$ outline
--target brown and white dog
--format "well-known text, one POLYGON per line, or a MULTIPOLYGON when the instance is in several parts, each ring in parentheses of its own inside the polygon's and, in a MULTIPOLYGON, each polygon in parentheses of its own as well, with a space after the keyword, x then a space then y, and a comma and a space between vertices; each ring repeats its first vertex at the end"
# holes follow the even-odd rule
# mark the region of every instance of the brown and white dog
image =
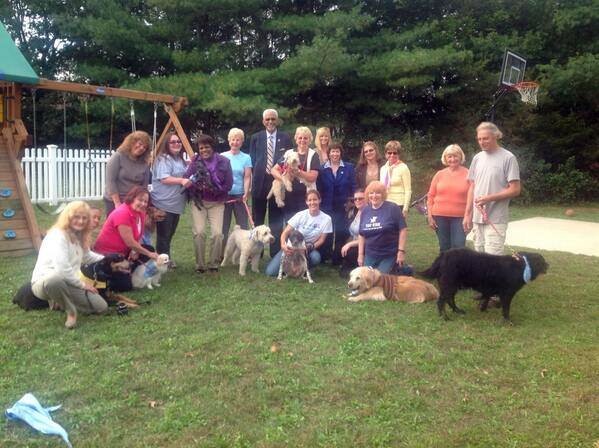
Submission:
POLYGON ((351 271, 348 286, 351 292, 347 297, 349 302, 357 302, 366 300, 383 301, 387 300, 414 303, 421 303, 429 301, 437 300, 439 296, 438 290, 431 284, 424 281, 407 276, 398 276, 381 273, 379 270, 369 267, 358 267, 351 271))
POLYGON ((296 173, 298 172, 300 165, 300 160, 299 153, 293 150, 288 150, 283 154, 284 162, 282 170, 281 169, 282 180, 274 179, 271 188, 266 198, 269 199, 274 195, 276 204, 280 208, 285 207, 285 202, 284 202, 286 191, 291 192, 292 190, 292 183, 296 173))
POLYGON ((251 230, 247 230, 241 229, 237 224, 234 229, 230 234, 225 248, 223 261, 220 266, 225 266, 230 263, 233 264, 239 263, 239 275, 245 276, 248 262, 251 258, 251 268, 253 272, 259 272, 259 266, 260 256, 266 244, 270 244, 275 241, 270 228, 265 225, 260 225, 251 230))

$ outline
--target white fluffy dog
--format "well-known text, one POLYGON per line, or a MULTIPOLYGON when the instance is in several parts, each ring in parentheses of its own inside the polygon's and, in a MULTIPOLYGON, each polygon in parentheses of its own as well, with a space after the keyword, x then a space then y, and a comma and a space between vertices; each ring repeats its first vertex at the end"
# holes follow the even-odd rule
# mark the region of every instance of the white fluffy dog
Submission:
POLYGON ((138 266, 134 271, 132 275, 132 284, 134 288, 140 289, 146 287, 152 290, 154 286, 159 287, 161 286, 160 282, 162 274, 167 272, 170 259, 168 254, 160 254, 156 260, 150 260, 138 266))
POLYGON ((224 266, 228 263, 234 264, 239 263, 239 274, 245 277, 248 261, 251 257, 251 268, 253 272, 259 272, 259 266, 260 256, 265 244, 269 244, 274 242, 274 238, 269 227, 265 225, 256 226, 252 231, 242 229, 237 224, 229 236, 226 246, 223 260, 220 266, 224 266))
POLYGON ((285 191, 292 192, 292 182, 300 166, 300 158, 298 153, 293 150, 287 150, 284 154, 284 164, 281 172, 282 176, 282 180, 274 179, 271 188, 266 198, 269 199, 274 195, 277 206, 281 208, 285 206, 285 191))

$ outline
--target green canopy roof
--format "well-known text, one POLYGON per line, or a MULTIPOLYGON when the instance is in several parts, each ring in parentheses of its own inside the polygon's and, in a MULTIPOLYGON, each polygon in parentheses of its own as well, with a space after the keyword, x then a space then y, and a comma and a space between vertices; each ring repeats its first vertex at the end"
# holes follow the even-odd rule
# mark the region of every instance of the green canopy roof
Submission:
POLYGON ((0 23, 0 80, 14 82, 30 84, 38 84, 39 78, 15 44, 11 37, 2 23, 0 23))

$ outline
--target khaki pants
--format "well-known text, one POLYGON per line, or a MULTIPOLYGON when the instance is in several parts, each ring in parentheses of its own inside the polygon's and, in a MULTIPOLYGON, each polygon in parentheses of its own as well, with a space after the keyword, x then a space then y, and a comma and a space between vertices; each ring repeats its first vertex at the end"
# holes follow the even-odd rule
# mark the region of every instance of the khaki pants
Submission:
POLYGON ((474 247, 476 251, 494 255, 504 255, 504 246, 508 224, 494 224, 495 229, 489 224, 485 224, 473 223, 473 227, 474 247))
POLYGON ((204 201, 204 207, 200 209, 192 202, 191 206, 192 218, 192 230, 195 249, 196 269, 218 268, 221 256, 223 240, 223 235, 222 230, 223 226, 224 202, 214 202, 204 201), (209 256, 208 264, 205 261, 206 243, 207 223, 210 227, 209 256))
POLYGON ((49 301, 53 301, 59 304, 69 315, 77 315, 77 311, 87 314, 101 314, 107 311, 108 306, 105 300, 98 294, 93 293, 71 285, 65 282, 64 278, 58 274, 50 274, 36 281, 32 286, 32 290, 36 297, 49 301))

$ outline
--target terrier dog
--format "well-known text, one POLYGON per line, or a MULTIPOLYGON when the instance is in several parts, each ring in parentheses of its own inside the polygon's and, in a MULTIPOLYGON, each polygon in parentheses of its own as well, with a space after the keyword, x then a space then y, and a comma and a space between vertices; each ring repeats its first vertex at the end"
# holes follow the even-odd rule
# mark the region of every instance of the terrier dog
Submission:
POLYGON ((259 272, 259 268, 260 255, 265 245, 275 241, 270 228, 265 225, 258 226, 252 230, 247 230, 241 229, 237 224, 229 236, 225 249, 224 256, 221 266, 224 266, 229 263, 235 264, 239 262, 239 275, 245 276, 248 262, 251 258, 251 270, 256 273, 259 272))
POLYGON ((284 153, 284 163, 281 170, 282 180, 274 179, 271 188, 266 198, 269 199, 274 195, 276 204, 280 208, 285 206, 285 191, 292 192, 292 183, 294 178, 300 167, 300 158, 298 153, 293 150, 289 150, 284 153))
POLYGON ((216 190, 210 174, 203 160, 199 156, 196 162, 196 172, 189 178, 194 186, 187 189, 182 193, 187 193, 188 200, 193 200, 197 208, 200 209, 204 207, 203 201, 200 194, 198 195, 196 190, 203 191, 211 191, 216 190))
POLYGON ((289 235, 286 244, 288 248, 292 249, 292 254, 288 255, 283 251, 277 279, 281 280, 284 276, 297 278, 301 277, 307 279, 309 283, 315 283, 312 279, 308 268, 308 264, 306 256, 306 252, 307 248, 302 233, 296 230, 292 230, 289 235))
POLYGON ((161 286, 160 281, 163 274, 167 272, 170 259, 169 258, 168 254, 160 254, 156 260, 150 260, 137 266, 132 275, 132 284, 134 288, 140 289, 146 287, 152 290, 154 286, 159 287, 161 286))

